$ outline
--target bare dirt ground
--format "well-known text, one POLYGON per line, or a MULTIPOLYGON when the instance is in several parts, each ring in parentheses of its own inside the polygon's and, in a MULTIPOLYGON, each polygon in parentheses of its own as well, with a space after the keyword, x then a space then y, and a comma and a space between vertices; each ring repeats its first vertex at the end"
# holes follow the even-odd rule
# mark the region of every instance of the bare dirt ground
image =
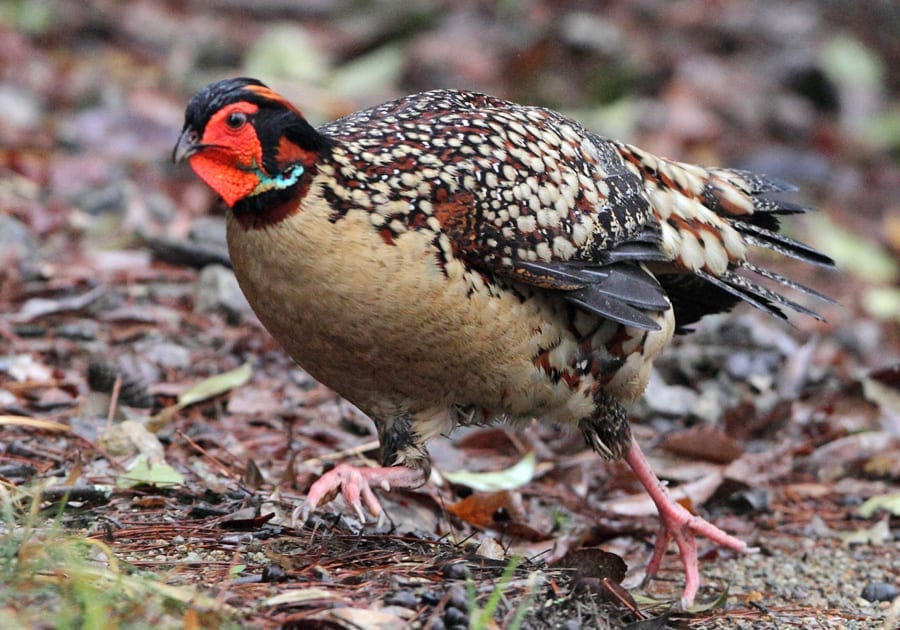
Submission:
POLYGON ((900 10, 892 3, 604 2, 324 2, 65 2, 8 1, 0 5, 0 529, 0 606, 11 627, 211 627, 495 627, 892 628, 900 624, 900 463, 900 99, 900 10), (416 492, 382 494, 390 519, 362 525, 339 499, 302 524, 290 518, 314 478, 335 461, 369 462, 376 452, 372 423, 290 362, 244 304, 229 269, 220 204, 189 171, 169 162, 188 96, 211 79, 255 75, 290 97, 316 123, 396 96, 433 87, 469 88, 566 111, 597 131, 682 160, 747 168, 795 182, 799 200, 821 210, 787 228, 838 260, 834 273, 781 262, 778 270, 835 298, 820 309, 828 324, 794 317, 789 325, 744 308, 706 322, 666 351, 632 423, 656 470, 692 509, 760 548, 743 558, 701 545, 702 595, 697 611, 678 612, 681 567, 672 553, 659 578, 640 586, 656 525, 654 510, 625 465, 602 463, 577 437, 539 424, 519 433, 496 427, 461 432, 431 445, 436 471, 431 483, 416 492), (474 490, 451 473, 507 470, 500 490, 474 490), (79 540, 77 558, 53 555, 79 540))

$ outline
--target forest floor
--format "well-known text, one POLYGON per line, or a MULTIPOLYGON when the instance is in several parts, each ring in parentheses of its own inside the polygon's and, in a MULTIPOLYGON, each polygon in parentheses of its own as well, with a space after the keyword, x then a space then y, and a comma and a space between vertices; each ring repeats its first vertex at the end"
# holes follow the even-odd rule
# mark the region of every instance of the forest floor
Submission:
POLYGON ((30 1, 0 4, 0 475, 0 627, 124 627, 533 628, 892 628, 900 625, 900 188, 900 10, 891 3, 763 3, 607 2, 601 12, 577 2, 329 2, 187 3, 30 1), (678 338, 658 362, 645 398, 632 410, 634 431, 655 468, 684 504, 760 550, 741 557, 700 543, 703 589, 696 609, 680 612, 681 566, 670 552, 658 577, 641 585, 657 522, 653 507, 625 464, 602 462, 578 437, 539 423, 517 432, 500 427, 469 429, 432 443, 432 482, 413 492, 381 493, 388 519, 362 524, 339 498, 302 523, 291 517, 313 480, 334 462, 371 463, 378 453, 371 421, 294 365, 249 311, 228 268, 222 207, 188 169, 170 163, 189 95, 209 80, 243 74, 262 77, 318 123, 398 95, 434 87, 464 87, 562 110, 594 129, 679 160, 747 168, 795 182, 798 199, 821 210, 789 222, 788 231, 837 259, 837 272, 775 260, 779 271, 835 298, 816 305, 828 323, 797 317, 784 324, 746 307, 703 321, 694 334, 678 338), (503 471, 494 489, 479 489, 487 471, 503 471))

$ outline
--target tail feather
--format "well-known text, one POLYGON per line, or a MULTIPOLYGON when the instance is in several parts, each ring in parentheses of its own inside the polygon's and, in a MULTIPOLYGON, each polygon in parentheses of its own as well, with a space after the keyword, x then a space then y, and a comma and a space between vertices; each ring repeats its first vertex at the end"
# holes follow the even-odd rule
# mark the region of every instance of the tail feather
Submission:
POLYGON ((732 225, 743 234, 746 241, 757 246, 770 249, 790 257, 821 266, 830 267, 834 265, 834 260, 811 247, 782 234, 744 221, 731 221, 732 225))
MULTIPOLYGON (((779 217, 807 212, 813 208, 779 198, 778 194, 797 190, 794 186, 779 179, 734 169, 700 167, 655 157, 629 145, 618 145, 619 151, 644 180, 653 211, 661 227, 661 250, 669 256, 672 267, 666 274, 692 274, 715 290, 702 309, 710 313, 728 309, 737 298, 781 318, 786 318, 784 308, 821 320, 817 313, 793 300, 738 273, 744 271, 774 282, 786 288, 829 302, 826 296, 786 277, 750 262, 748 256, 752 248, 765 249, 821 267, 833 267, 832 259, 811 247, 779 232, 779 217)), ((679 318, 678 305, 690 303, 690 296, 676 295, 683 290, 695 290, 695 283, 661 280, 676 307, 676 319, 681 326, 697 320, 701 314, 697 305, 688 308, 685 316, 679 318)))
POLYGON ((809 287, 784 276, 778 273, 758 266, 748 261, 743 261, 739 266, 744 269, 797 291, 814 297, 825 302, 832 304, 836 304, 835 300, 809 287))
POLYGON ((727 281, 722 277, 711 274, 701 270, 695 274, 714 286, 734 296, 758 309, 769 313, 781 319, 787 320, 787 317, 783 311, 766 298, 758 295, 757 291, 751 289, 747 284, 755 289, 759 287, 746 282, 743 287, 740 283, 735 283, 733 280, 727 281))
POLYGON ((764 310, 771 312, 778 311, 780 317, 785 318, 784 313, 777 307, 781 306, 811 317, 819 321, 825 321, 820 315, 796 302, 785 297, 779 293, 756 283, 730 270, 729 270, 719 276, 720 280, 729 286, 742 292, 745 296, 751 296, 765 304, 764 310))

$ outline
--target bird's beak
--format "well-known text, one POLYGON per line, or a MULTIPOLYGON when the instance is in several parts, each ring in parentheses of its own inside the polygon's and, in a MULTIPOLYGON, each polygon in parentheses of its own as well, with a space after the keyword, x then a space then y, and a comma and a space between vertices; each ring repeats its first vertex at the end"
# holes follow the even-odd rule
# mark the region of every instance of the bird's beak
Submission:
POLYGON ((183 130, 173 151, 173 162, 178 163, 188 158, 196 153, 203 148, 199 141, 199 137, 196 131, 190 128, 187 128, 183 130))

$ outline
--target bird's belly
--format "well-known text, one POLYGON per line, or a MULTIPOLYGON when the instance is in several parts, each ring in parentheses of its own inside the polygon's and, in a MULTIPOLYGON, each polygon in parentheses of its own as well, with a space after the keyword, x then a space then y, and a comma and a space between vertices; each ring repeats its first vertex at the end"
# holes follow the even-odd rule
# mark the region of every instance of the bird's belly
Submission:
POLYGON ((672 335, 671 311, 659 314, 663 332, 647 333, 574 312, 559 296, 522 287, 526 294, 474 286, 457 260, 441 269, 433 232, 408 231, 386 242, 372 226, 367 212, 352 211, 333 223, 325 213, 300 211, 270 229, 245 230, 233 220, 229 220, 229 247, 238 281, 262 323, 306 371, 377 419, 404 414, 418 415, 420 434, 426 438, 448 430, 466 413, 478 421, 504 417, 515 421, 539 417, 569 425, 595 413, 594 394, 600 386, 622 401, 631 401, 644 391, 651 362, 672 335))
POLYGON ((539 415, 562 403, 569 394, 564 384, 550 382, 532 360, 542 349, 558 343, 561 328, 553 301, 538 298, 523 300, 509 291, 470 291, 466 279, 445 274, 439 266, 432 233, 408 231, 387 244, 373 228, 366 212, 351 212, 336 222, 312 212, 300 211, 271 229, 244 230, 232 219, 229 223, 229 248, 239 283, 262 323, 297 362, 315 378, 374 416, 439 409, 455 405, 494 415, 539 415))

